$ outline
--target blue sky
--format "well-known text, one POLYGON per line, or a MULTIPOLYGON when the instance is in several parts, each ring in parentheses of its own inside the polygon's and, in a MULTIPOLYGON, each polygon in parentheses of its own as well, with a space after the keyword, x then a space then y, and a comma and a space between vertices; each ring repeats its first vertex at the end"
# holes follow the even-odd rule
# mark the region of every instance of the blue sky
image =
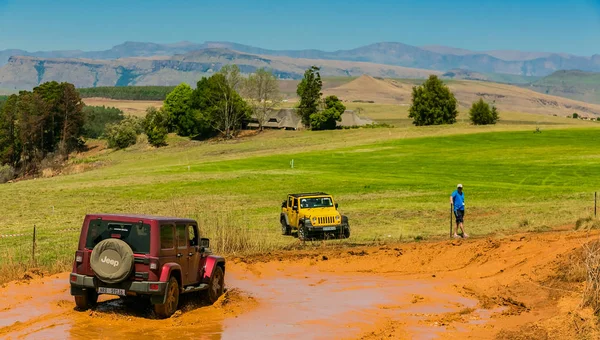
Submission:
POLYGON ((183 1, 47 0, 0 0, 0 49, 18 48, 32 51, 66 49, 103 50, 125 41, 175 42, 185 40, 197 42, 212 41, 230 41, 273 49, 302 49, 313 48, 325 50, 349 49, 376 42, 395 41, 419 46, 435 44, 477 50, 506 49, 531 51, 564 52, 582 55, 600 54, 600 0, 543 1, 489 0, 420 1, 386 0, 359 1, 355 0, 337 0, 255 1, 249 0, 209 1, 183 1))

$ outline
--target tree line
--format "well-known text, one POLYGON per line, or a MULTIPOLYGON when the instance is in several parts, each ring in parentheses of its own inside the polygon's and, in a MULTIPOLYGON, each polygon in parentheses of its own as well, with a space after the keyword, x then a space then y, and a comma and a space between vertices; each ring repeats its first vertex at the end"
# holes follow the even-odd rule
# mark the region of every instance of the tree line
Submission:
POLYGON ((176 86, 124 86, 122 87, 105 87, 83 88, 78 89, 79 94, 83 98, 99 97, 120 100, 150 100, 163 101, 166 97, 176 86))

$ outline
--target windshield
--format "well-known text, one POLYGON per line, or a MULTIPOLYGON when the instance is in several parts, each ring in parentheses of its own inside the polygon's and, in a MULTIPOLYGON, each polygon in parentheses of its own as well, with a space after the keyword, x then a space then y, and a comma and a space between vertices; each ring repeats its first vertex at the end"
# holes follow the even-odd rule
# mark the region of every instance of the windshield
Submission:
POLYGON ((318 208, 333 207, 333 202, 331 198, 332 197, 317 197, 313 198, 302 198, 300 201, 300 207, 303 208, 318 208))
POLYGON ((150 225, 141 223, 126 223, 115 221, 93 220, 90 223, 86 240, 86 249, 92 249, 100 242, 109 238, 117 238, 127 243, 131 248, 134 253, 148 254, 150 251, 150 225))

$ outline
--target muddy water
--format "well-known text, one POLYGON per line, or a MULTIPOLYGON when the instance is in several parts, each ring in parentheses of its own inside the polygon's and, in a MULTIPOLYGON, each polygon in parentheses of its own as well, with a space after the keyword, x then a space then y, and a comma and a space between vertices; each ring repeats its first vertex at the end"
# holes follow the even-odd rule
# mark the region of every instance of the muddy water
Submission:
MULTIPOLYGON (((305 271, 283 271, 258 277, 246 270, 233 268, 227 277, 228 289, 237 288, 255 298, 257 305, 243 299, 235 301, 237 309, 214 306, 199 306, 189 299, 183 302, 183 315, 165 320, 154 320, 150 307, 125 305, 120 299, 105 296, 95 311, 75 312, 73 299, 69 294, 68 275, 64 274, 19 285, 11 284, 0 290, 0 338, 16 339, 65 338, 84 338, 105 339, 149 337, 170 340, 175 330, 178 338, 199 339, 325 339, 352 338, 384 319, 400 320, 406 323, 406 330, 415 339, 434 339, 445 331, 444 327, 426 322, 429 316, 475 307, 477 302, 452 292, 442 292, 441 287, 448 287, 448 282, 409 280, 398 277, 367 275, 337 275, 305 271)), ((485 322, 490 313, 482 310, 479 322, 485 322)))

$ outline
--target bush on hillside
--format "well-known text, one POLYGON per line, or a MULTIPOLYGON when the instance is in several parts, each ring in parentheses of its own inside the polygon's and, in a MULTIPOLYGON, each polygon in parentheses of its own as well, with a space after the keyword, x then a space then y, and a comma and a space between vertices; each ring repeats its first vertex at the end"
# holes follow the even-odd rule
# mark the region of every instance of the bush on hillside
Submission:
POLYGON ((422 85, 413 87, 412 96, 412 104, 409 111, 409 117, 413 119, 413 124, 417 126, 449 124, 455 123, 458 114, 457 107, 457 100, 447 86, 435 75, 431 75, 427 81, 422 85))
POLYGON ((168 116, 163 110, 159 110, 153 107, 149 107, 144 121, 144 130, 148 138, 148 142, 155 147, 166 146, 166 139, 168 132, 168 116))
POLYGON ((479 101, 473 103, 469 113, 470 121, 475 125, 481 125, 496 124, 499 118, 497 110, 495 106, 491 106, 480 98, 479 101))
POLYGON ((129 116, 118 123, 108 124, 106 127, 105 135, 107 139, 109 148, 123 149, 136 144, 137 136, 143 132, 142 119, 135 117, 129 116))

